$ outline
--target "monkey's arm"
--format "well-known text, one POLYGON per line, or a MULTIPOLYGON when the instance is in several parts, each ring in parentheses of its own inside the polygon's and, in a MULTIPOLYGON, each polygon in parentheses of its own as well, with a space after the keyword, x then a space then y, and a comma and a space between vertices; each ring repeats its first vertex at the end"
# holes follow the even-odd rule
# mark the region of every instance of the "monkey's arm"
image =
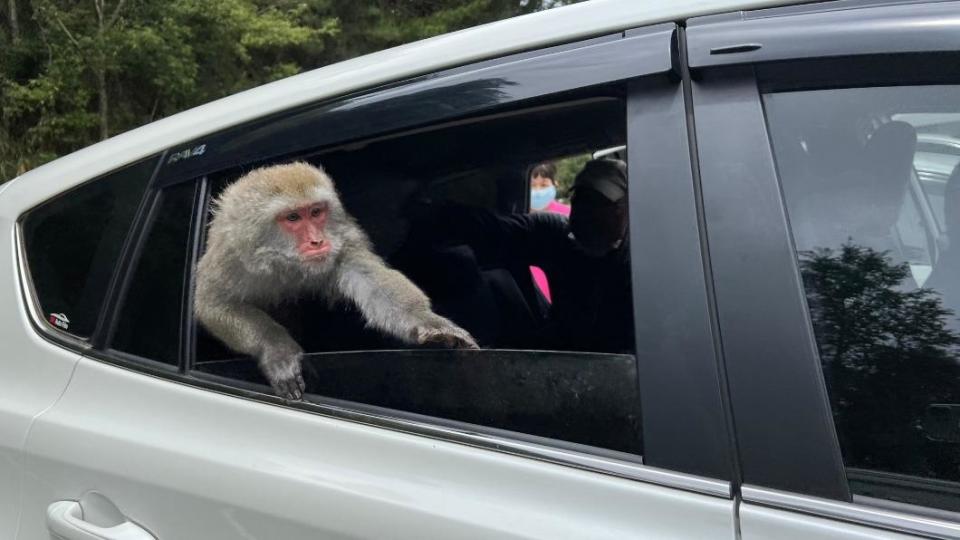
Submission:
POLYGON ((288 399, 300 399, 305 388, 305 383, 302 377, 301 364, 302 350, 285 329, 271 318, 268 314, 253 305, 239 302, 207 300, 196 304, 196 312, 198 319, 208 331, 229 347, 237 352, 249 355, 257 358, 262 372, 278 395, 288 399))
POLYGON ((389 267, 378 257, 372 253, 360 250, 345 255, 338 280, 338 291, 356 305, 369 325, 409 343, 418 344, 436 343, 455 348, 478 348, 476 342, 468 332, 432 311, 428 297, 403 274, 389 267))

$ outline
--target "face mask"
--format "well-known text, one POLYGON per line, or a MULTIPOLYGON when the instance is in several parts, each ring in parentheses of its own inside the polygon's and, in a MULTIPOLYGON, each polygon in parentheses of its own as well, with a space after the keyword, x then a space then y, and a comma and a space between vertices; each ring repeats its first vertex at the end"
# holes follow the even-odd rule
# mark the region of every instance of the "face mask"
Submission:
POLYGON ((556 190, 555 186, 548 186, 550 187, 535 189, 531 189, 531 208, 535 210, 543 210, 556 198, 556 190))

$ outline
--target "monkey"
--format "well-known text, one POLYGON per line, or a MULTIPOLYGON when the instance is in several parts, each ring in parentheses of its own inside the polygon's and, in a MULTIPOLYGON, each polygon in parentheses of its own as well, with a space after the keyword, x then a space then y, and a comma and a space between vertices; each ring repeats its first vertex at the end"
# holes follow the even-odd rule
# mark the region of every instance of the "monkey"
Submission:
POLYGON ((392 269, 374 252, 366 234, 341 203, 332 179, 324 170, 303 161, 254 169, 226 187, 213 203, 206 250, 197 264, 194 309, 198 322, 231 349, 256 358, 260 369, 277 395, 285 399, 300 400, 305 389, 301 368, 303 350, 287 331, 267 313, 285 300, 311 294, 324 298, 332 305, 342 301, 354 303, 368 325, 410 344, 478 349, 477 343, 467 331, 432 311, 430 299, 402 273, 392 269))

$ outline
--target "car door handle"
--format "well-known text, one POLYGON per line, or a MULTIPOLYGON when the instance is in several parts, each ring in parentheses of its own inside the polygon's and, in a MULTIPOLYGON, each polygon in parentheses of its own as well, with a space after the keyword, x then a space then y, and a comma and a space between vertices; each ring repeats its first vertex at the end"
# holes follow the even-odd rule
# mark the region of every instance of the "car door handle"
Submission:
POLYGON ((83 519, 83 510, 80 503, 76 501, 59 501, 51 504, 47 510, 47 526, 57 540, 157 540, 154 536, 139 526, 127 520, 117 524, 104 527, 92 524, 83 519))

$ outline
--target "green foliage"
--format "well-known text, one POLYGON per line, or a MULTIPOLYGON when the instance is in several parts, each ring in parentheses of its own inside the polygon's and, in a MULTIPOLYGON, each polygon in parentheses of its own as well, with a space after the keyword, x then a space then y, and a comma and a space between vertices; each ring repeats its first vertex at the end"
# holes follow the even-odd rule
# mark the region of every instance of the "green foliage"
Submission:
POLYGON ((339 31, 334 17, 316 18, 305 3, 263 5, 250 0, 176 0, 164 3, 155 0, 66 2, 49 0, 35 0, 18 4, 22 40, 15 48, 8 40, 12 54, 5 55, 0 74, 3 118, 0 122, 0 178, 5 179, 95 141, 179 111, 257 85, 302 71, 303 67, 297 55, 304 49, 323 51, 325 40, 339 31))
POLYGON ((572 3, 577 0, 558 1, 540 0, 327 0, 322 3, 331 12, 336 14, 341 22, 342 36, 332 45, 339 58, 348 58, 362 54, 505 18, 524 14, 559 5, 572 3))
POLYGON ((557 172, 555 180, 557 187, 558 198, 565 202, 569 202, 570 190, 573 185, 576 175, 582 170, 584 166, 592 157, 591 153, 586 153, 568 157, 555 161, 557 172))
POLYGON ((0 18, 0 182, 98 140, 215 99, 326 64, 399 44, 578 0, 31 0, 7 0, 0 18), (10 4, 18 13, 16 26, 9 15, 10 4), (19 40, 14 42, 15 26, 19 40))

